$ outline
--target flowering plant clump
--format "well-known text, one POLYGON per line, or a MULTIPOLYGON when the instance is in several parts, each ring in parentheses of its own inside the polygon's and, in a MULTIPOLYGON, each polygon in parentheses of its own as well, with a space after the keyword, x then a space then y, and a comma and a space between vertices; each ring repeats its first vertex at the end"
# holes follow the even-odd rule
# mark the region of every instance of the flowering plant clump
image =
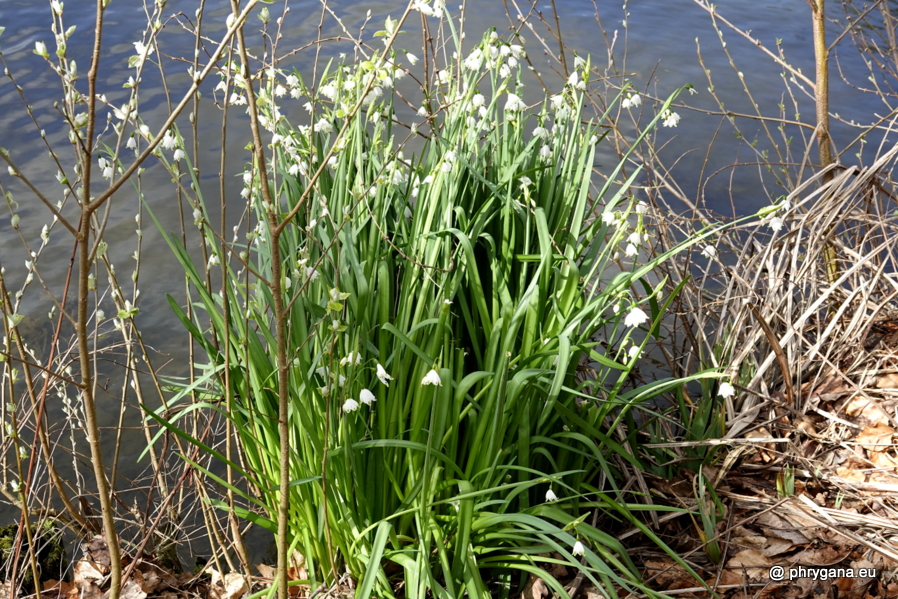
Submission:
MULTIPOLYGON (((627 189, 590 191, 599 128, 582 122, 581 110, 592 72, 590 61, 577 58, 573 72, 554 95, 534 98, 520 81, 525 41, 488 32, 466 55, 434 68, 428 98, 410 98, 419 113, 401 130, 394 106, 396 86, 420 60, 415 54, 388 47, 355 64, 330 65, 313 88, 306 88, 298 72, 272 67, 258 83, 235 78, 228 104, 257 106, 256 121, 267 138, 265 170, 255 161, 242 174, 242 192, 252 220, 227 253, 209 228, 202 207, 195 219, 217 260, 206 263, 221 272, 230 311, 224 316, 223 298, 199 291, 212 328, 177 312, 216 365, 226 368, 222 347, 240 347, 227 362, 237 406, 226 415, 234 422, 248 467, 241 470, 255 489, 276 489, 282 481, 277 460, 279 376, 286 376, 289 399, 289 541, 304 557, 313 588, 346 570, 359 581, 358 596, 391 596, 381 559, 406 567, 417 595, 456 596, 486 586, 481 568, 518 569, 536 544, 586 559, 571 561, 597 585, 638 585, 638 574, 623 545, 579 520, 575 507, 538 488, 549 476, 576 497, 590 493, 593 472, 616 478, 613 444, 582 445, 637 398, 622 391, 642 347, 635 339, 660 319, 660 288, 638 298, 633 291, 659 260, 640 262, 638 249, 648 243, 649 205, 634 199, 627 189), (578 381, 574 375, 581 358, 601 362, 597 380, 578 381), (626 244, 630 268, 609 277, 604 273, 621 244, 626 244), (302 124, 289 122, 284 102, 296 102, 309 115, 302 124), (597 347, 591 336, 605 330, 623 354, 597 347), (290 361, 285 375, 273 357, 282 339, 290 361), (579 402, 600 387, 611 389, 605 402, 579 402), (604 552, 590 552, 564 528, 576 525, 578 536, 604 552), (421 143, 415 153, 397 143, 409 134, 421 143), (286 319, 275 319, 276 291, 282 293, 286 319), (505 540, 483 541, 499 529, 519 531, 505 540), (630 305, 627 315, 609 308, 630 305)), ((271 491, 253 495, 233 487, 249 503, 236 513, 276 531, 279 496, 271 491)), ((175 237, 167 237, 194 286, 203 289, 203 276, 175 237)), ((455 22, 443 2, 414 4, 424 18, 443 18, 453 29, 455 22)), ((188 161, 176 130, 162 144, 175 160, 188 161)), ((389 18, 379 37, 395 39, 401 25, 389 18)), ((675 122, 670 99, 652 123, 675 122)), ((638 395, 640 401, 666 389, 662 384, 638 395)), ((639 94, 628 95, 628 107, 640 106, 639 94)))

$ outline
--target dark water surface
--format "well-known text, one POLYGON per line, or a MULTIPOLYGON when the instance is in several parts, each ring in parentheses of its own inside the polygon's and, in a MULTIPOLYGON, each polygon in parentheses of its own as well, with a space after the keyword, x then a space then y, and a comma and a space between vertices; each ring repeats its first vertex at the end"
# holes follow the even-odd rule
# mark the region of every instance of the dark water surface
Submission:
MULTIPOLYGON (((625 7, 630 14, 626 28, 621 1, 558 0, 561 28, 567 44, 603 70, 609 53, 596 21, 597 12, 610 38, 617 32, 614 60, 635 86, 661 97, 689 82, 700 92, 684 98, 695 107, 717 110, 696 53, 697 39, 717 90, 729 110, 752 113, 737 70, 741 72, 755 100, 767 116, 778 116, 777 103, 786 102, 788 119, 796 115, 784 90, 781 69, 746 40, 725 29, 723 39, 738 68, 732 69, 708 14, 691 0, 634 0, 625 7)), ((62 96, 58 78, 32 51, 37 40, 45 41, 53 53, 49 1, 0 0, 0 26, 5 26, 0 49, 48 138, 70 168, 68 141, 52 104, 62 96)), ((185 375, 188 362, 182 329, 166 303, 165 293, 184 298, 181 270, 148 217, 144 213, 138 324, 147 343, 159 352, 155 364, 167 363, 164 374, 185 375)), ((694 199, 709 144, 720 128, 704 177, 738 160, 755 160, 722 117, 682 109, 679 128, 661 130, 660 140, 670 142, 661 152, 670 162, 686 152, 673 171, 686 193, 694 199)), ((786 57, 812 79, 814 71, 810 10, 806 0, 751 1, 717 0, 718 12, 771 48, 779 37, 786 57)), ((55 169, 14 87, 6 77, 0 83, 0 145, 7 148, 23 172, 54 202, 62 198, 55 169)), ((99 88, 113 104, 122 105, 131 91, 121 86, 135 72, 126 65, 135 41, 142 39, 147 17, 142 2, 113 0, 106 11, 99 88)), ((886 109, 873 97, 840 82, 837 67, 858 84, 866 83, 868 74, 849 37, 838 45, 840 64, 833 60, 831 110, 865 124, 886 109)), ((710 181, 705 194, 709 206, 723 213, 751 213, 771 202, 759 181, 757 167, 739 168, 731 180, 729 169, 710 181)), ((106 238, 111 258, 124 285, 134 265, 136 194, 128 184, 114 198, 106 238)), ((213 77, 203 85, 204 105, 199 114, 201 185, 209 204, 217 204, 220 114, 209 101, 219 77, 213 77)), ((78 26, 68 45, 68 57, 77 61, 85 93, 95 8, 88 0, 67 0, 64 13, 66 26, 78 26)), ((165 170, 150 160, 141 185, 147 201, 168 231, 179 231, 178 200, 165 170)), ((356 31, 370 9, 373 16, 364 36, 374 47, 383 47, 370 36, 382 26, 385 16, 399 17, 405 5, 399 2, 354 2, 342 0, 330 4, 350 31, 356 31)), ((297 47, 315 39, 321 12, 320 2, 290 0, 280 49, 297 47)), ((241 210, 239 174, 248 158, 246 123, 232 110, 228 149, 228 201, 234 213, 241 210)), ((13 291, 21 286, 28 256, 10 222, 10 213, 3 208, 0 212, 0 261, 6 269, 6 282, 13 291)), ((39 261, 40 271, 50 290, 59 298, 73 244, 58 225, 39 261)), ((20 230, 34 250, 40 246, 39 234, 48 212, 2 169, 0 181, 19 200, 20 230)), ((466 3, 468 47, 491 25, 502 33, 510 24, 501 0, 476 0, 466 3)), ((166 96, 158 71, 146 70, 140 93, 140 113, 151 126, 159 126, 165 117, 166 96)), ((193 57, 193 37, 173 18, 165 18, 160 51, 175 56, 193 57)), ((35 283, 26 291, 24 310, 38 336, 49 331, 49 301, 35 283)), ((135 477, 147 464, 135 462, 146 443, 137 429, 127 431, 119 450, 122 476, 135 477)), ((221 35, 230 9, 224 0, 207 1, 204 32, 214 39, 221 35)), ((167 82, 176 103, 188 85, 187 64, 167 62, 167 82)), ((535 35, 524 28, 525 45, 535 65, 549 73, 549 61, 535 35)), ((119 401, 102 396, 101 426, 114 428, 118 424, 119 401)), ((315 52, 307 50, 281 63, 286 70, 296 66, 309 80, 315 52)), ((171 0, 163 13, 192 19, 198 2, 171 0)), ((106 363, 99 368, 110 380, 110 396, 120 395, 121 371, 106 363)), ((812 100, 796 88, 802 122, 811 123, 815 114, 812 100)), ((304 123, 303 101, 284 99, 287 114, 293 123, 304 123)), ((856 135, 848 126, 834 126, 836 145, 841 147, 856 135)), ((420 56, 419 35, 410 33, 396 43, 420 56)), ((330 15, 324 20, 323 37, 341 35, 339 26, 330 15)), ((740 120, 748 138, 761 132, 758 124, 740 120)), ((830 1, 829 16, 844 22, 842 6, 830 1)), ((126 425, 137 426, 141 416, 135 408, 126 413, 126 425)), ((108 431, 102 440, 111 457, 116 438, 108 431)), ((282 14, 283 3, 269 5, 273 21, 282 14)), ((613 152, 603 149, 599 162, 613 165, 613 152)), ((326 45, 321 56, 335 56, 339 51, 326 45)), ((51 406, 50 418, 61 418, 60 406, 51 406)), ((550 2, 540 2, 543 15, 551 15, 550 2)), ((189 128, 185 114, 178 123, 185 134, 189 128)), ((547 80, 559 90, 561 78, 549 76, 547 80)), ((855 164, 854 148, 842 161, 855 164)), ((534 19, 537 34, 546 35, 545 28, 534 19)), ((251 30, 258 30, 259 20, 251 15, 251 30)), ((548 37, 549 49, 557 52, 557 42, 548 37)), ((778 191, 768 176, 768 187, 774 196, 778 191)), ((796 139, 799 159, 805 146, 796 139)), ((124 491, 128 482, 120 478, 117 486, 124 491)), ((111 303, 105 303, 106 314, 112 317, 111 303)), ((447 9, 457 16, 457 2, 447 9)), ((872 142, 864 154, 877 151, 872 142)), ((416 23, 405 28, 416 33, 416 23)))

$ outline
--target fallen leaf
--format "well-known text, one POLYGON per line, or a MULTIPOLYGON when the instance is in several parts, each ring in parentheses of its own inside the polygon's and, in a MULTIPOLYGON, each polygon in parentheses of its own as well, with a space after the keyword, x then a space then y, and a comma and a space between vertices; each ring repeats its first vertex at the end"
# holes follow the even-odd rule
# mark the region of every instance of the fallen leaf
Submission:
POLYGON ((274 580, 276 577, 277 569, 271 566, 264 564, 256 564, 256 568, 262 578, 274 580))
MULTIPOLYGON (((767 428, 762 426, 762 427, 756 429, 748 432, 744 435, 746 439, 754 439, 771 438, 773 436, 767 428)), ((772 448, 772 445, 769 446, 772 448)))
POLYGON ((41 590, 41 599, 57 599, 60 595, 60 581, 53 579, 42 581, 41 590))
POLYGON ((795 529, 800 530, 819 528, 820 524, 815 520, 798 513, 792 512, 787 512, 782 514, 782 517, 792 525, 795 529))
POLYGON ((73 579, 76 584, 87 583, 96 580, 101 580, 104 578, 104 574, 98 569, 94 563, 86 559, 82 559, 75 563, 73 574, 73 579))
MULTIPOLYGON (((839 590, 838 595, 839 599, 864 599, 866 595, 866 588, 873 582, 874 578, 840 578, 835 581, 835 585, 839 590)), ((869 569, 873 568, 873 564, 866 560, 852 561, 850 567, 854 569, 856 574, 858 569, 862 568, 869 569)))
POLYGON ((108 551, 108 546, 105 539, 102 535, 96 535, 89 542, 81 544, 86 558, 93 562, 97 569, 105 575, 109 573, 111 568, 111 560, 108 551))
POLYGON ((855 438, 855 442, 860 444, 869 451, 883 451, 892 444, 892 438, 895 433, 894 429, 886 424, 881 423, 876 426, 868 426, 855 438))
POLYGON ((213 569, 211 571, 219 575, 216 581, 213 573, 213 583, 209 589, 209 594, 212 599, 238 599, 248 592, 249 588, 243 576, 238 573, 230 573, 222 576, 213 569))
POLYGON ((811 382, 804 383, 802 386, 802 396, 808 395, 807 397, 829 395, 835 395, 848 392, 849 390, 845 385, 841 377, 833 374, 825 377, 820 380, 816 386, 811 382))
POLYGON ((79 595, 80 599, 102 599, 103 594, 98 585, 92 582, 86 582, 80 585, 80 591, 79 595))
POLYGON ((766 576, 773 561, 758 551, 752 549, 748 549, 739 552, 728 561, 720 581, 721 585, 726 585, 741 584, 750 580, 758 580, 766 576))
POLYGON ((786 540, 798 545, 803 545, 808 543, 810 538, 784 519, 771 512, 761 513, 757 520, 758 525, 760 525, 762 530, 767 537, 775 537, 786 540))
POLYGON ((864 482, 866 478, 865 472, 860 472, 852 468, 840 467, 835 470, 837 476, 843 479, 856 482, 864 482))
POLYGON ((214 568, 211 562, 203 569, 203 573, 208 573, 210 576, 212 585, 215 586, 222 582, 222 577, 221 573, 214 568))
POLYGON ((142 562, 133 573, 134 579, 140 586, 143 591, 149 594, 164 586, 164 581, 159 571, 154 565, 142 562))
POLYGON ((807 435, 812 437, 817 436, 817 432, 813 422, 809 418, 805 417, 800 417, 797 422, 795 426, 796 430, 800 431, 807 435))
POLYGON ((818 541, 825 545, 831 545, 837 547, 844 547, 857 548, 857 542, 835 531, 824 528, 818 529, 816 536, 818 541))
POLYGON ((883 468, 892 469, 898 466, 898 460, 887 454, 879 451, 869 451, 869 458, 871 462, 878 467, 883 468))
POLYGON ((894 373, 890 373, 878 377, 875 382, 875 387, 878 389, 889 388, 893 389, 898 387, 898 374, 894 373))
MULTIPOLYGON (((544 567, 548 568, 548 572, 555 578, 560 580, 568 578, 568 569, 563 563, 547 563, 544 567)), ((558 552, 551 554, 552 557, 560 561, 564 561, 564 557, 558 552)))
POLYGON ((743 536, 733 537, 731 540, 733 544, 742 549, 752 549, 761 550, 767 543, 767 538, 760 535, 752 535, 750 536, 743 536))
POLYGON ((696 586, 697 582, 694 577, 690 574, 679 564, 668 558, 655 561, 650 560, 645 562, 645 578, 652 578, 652 588, 669 591, 685 588, 690 588, 696 586))
POLYGON ((151 570, 147 571, 143 571, 138 568, 133 571, 132 578, 142 591, 148 594, 153 592, 161 586, 161 579, 157 573, 151 570))
POLYGON ((800 566, 812 566, 816 567, 829 566, 836 564, 844 560, 851 552, 851 548, 838 548, 831 545, 823 545, 818 547, 807 548, 788 558, 790 564, 794 564, 800 566))
POLYGON ((791 550, 796 546, 792 541, 775 537, 771 537, 767 539, 767 543, 761 551, 766 557, 773 557, 791 550))
MULTIPOLYGON (((765 462, 769 462, 776 458, 772 452, 775 448, 774 443, 760 443, 755 445, 758 450, 758 456, 765 462)), ((745 439, 755 439, 772 438, 773 436, 766 427, 761 427, 745 434, 745 439)))
POLYGON ((290 560, 290 566, 288 569, 288 577, 292 580, 305 580, 309 578, 308 572, 305 567, 306 563, 306 559, 301 553, 294 551, 290 560))
POLYGON ((532 573, 521 595, 521 599, 542 599, 549 596, 551 594, 543 579, 533 574, 532 573))
POLYGON ((760 535, 751 535, 747 536, 732 537, 731 543, 740 549, 755 549, 768 557, 772 557, 788 551, 794 548, 795 544, 791 541, 775 537, 767 537, 760 535))
POLYGON ((147 593, 142 590, 139 584, 132 580, 127 580, 121 590, 120 599, 146 599, 147 593))
MULTIPOLYGON (((872 552, 870 559, 876 569, 879 570, 887 569, 891 571, 895 571, 895 566, 898 565, 898 562, 877 552, 872 552)), ((898 592, 898 588, 896 588, 896 592, 898 592)))
POLYGON ((888 424, 890 420, 888 416, 876 401, 858 395, 851 399, 844 407, 845 413, 850 416, 859 418, 867 424, 871 426, 876 426, 880 424, 888 424))
POLYGON ((822 596, 826 597, 825 591, 830 588, 834 581, 827 581, 815 580, 811 577, 806 578, 797 578, 790 581, 791 584, 796 586, 800 591, 797 597, 811 597, 822 596))

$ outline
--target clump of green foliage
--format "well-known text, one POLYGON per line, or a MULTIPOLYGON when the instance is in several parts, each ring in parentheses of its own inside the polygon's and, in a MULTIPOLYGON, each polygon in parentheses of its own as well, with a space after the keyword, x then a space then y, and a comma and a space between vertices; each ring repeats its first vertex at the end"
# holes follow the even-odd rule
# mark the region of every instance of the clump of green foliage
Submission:
MULTIPOLYGON (((398 571, 406 597, 506 596, 532 572, 542 577, 559 596, 568 597, 561 583, 540 567, 554 551, 610 597, 622 589, 644 592, 638 571, 620 541, 586 521, 596 511, 641 526, 615 482, 621 478, 614 456, 641 470, 633 429, 624 441, 613 436, 633 407, 684 382, 664 380, 630 391, 624 385, 671 299, 659 300, 662 284, 649 285, 651 269, 680 248, 646 261, 628 250, 624 269, 617 254, 646 236, 643 213, 628 190, 639 169, 615 190, 610 182, 595 193, 590 186, 600 127, 581 124, 582 91, 590 66, 583 62, 561 91, 529 111, 522 101, 519 64, 520 47, 489 34, 455 67, 455 77, 438 75, 437 95, 421 109, 428 120, 422 151, 410 157, 397 148, 391 85, 400 76, 395 53, 326 72, 315 95, 293 74, 260 90, 258 104, 273 143, 269 185, 276 190, 276 208, 262 201, 257 163, 242 176, 253 219, 247 236, 224 249, 202 210, 196 217, 213 255, 206 268, 222 267, 225 295, 214 293, 176 235, 166 236, 200 298, 192 321, 173 299, 170 305, 209 357, 205 373, 166 407, 178 413, 178 400, 196 388, 226 401, 186 405, 180 416, 199 408, 215 410, 232 423, 240 443, 245 468, 175 427, 179 414, 168 420, 149 410, 166 427, 224 461, 246 481, 250 491, 203 470, 246 502, 237 514, 275 532, 280 497, 276 325, 273 315, 271 211, 297 214, 279 236, 288 316, 290 469, 289 550, 303 555, 313 589, 347 571, 358 581, 358 596, 392 597, 398 571), (312 99, 312 126, 291 126, 274 101, 289 88, 312 99), (598 364, 597 378, 579 382, 574 373, 582 359, 598 364), (348 108, 358 101, 365 109, 357 114, 348 108)), ((669 114, 669 99, 658 114, 669 114)))

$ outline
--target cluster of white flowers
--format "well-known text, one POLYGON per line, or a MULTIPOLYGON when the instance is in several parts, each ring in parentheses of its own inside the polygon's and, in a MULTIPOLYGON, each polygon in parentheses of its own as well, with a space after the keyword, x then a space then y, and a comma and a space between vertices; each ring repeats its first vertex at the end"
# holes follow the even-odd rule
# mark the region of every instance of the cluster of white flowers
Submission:
MULTIPOLYGON (((309 163, 303 156, 300 140, 292 133, 287 133, 273 137, 273 143, 276 139, 280 146, 290 158, 289 163, 288 171, 291 176, 296 176, 300 173, 305 176, 308 175, 309 167, 309 163)), ((307 137, 310 128, 306 126, 301 126, 296 128, 296 132, 303 138, 307 137)), ((244 181, 246 186, 244 197, 248 197, 250 184, 249 173, 244 173, 244 181)), ((312 146, 311 154, 313 161, 318 152, 312 146)))
POLYGON ((580 78, 580 73, 575 69, 571 74, 567 81, 567 85, 571 87, 580 90, 585 90, 586 82, 580 78))
POLYGON ((638 253, 638 248, 641 243, 642 239, 639 233, 635 231, 629 235, 627 239, 628 243, 625 249, 625 255, 629 257, 635 257, 638 253))
MULTIPOLYGON (((412 197, 417 198, 420 192, 420 185, 426 185, 432 183, 433 179, 433 175, 427 175, 424 180, 420 180, 419 176, 416 174, 413 182, 412 197)), ((410 210, 406 207, 406 217, 410 219, 412 215, 410 210)))
POLYGON ((111 179, 114 173, 114 169, 112 163, 103 157, 98 157, 98 164, 102 172, 102 176, 107 179, 111 179))
MULTIPOLYGON (((359 399, 362 404, 370 406, 376 401, 376 397, 374 393, 367 388, 363 388, 359 394, 359 399)), ((376 366, 376 375, 383 385, 389 386, 389 380, 393 379, 379 362, 376 366)), ((342 408, 344 412, 350 412, 358 410, 360 406, 356 400, 349 398, 344 403, 342 408)), ((341 360, 341 365, 348 363, 360 364, 361 358, 359 354, 350 352, 350 354, 341 360)), ((324 378, 327 378, 329 373, 327 367, 320 367, 315 371, 324 378)), ((340 385, 342 386, 346 379, 340 375, 340 385)))
POLYGON ((642 97, 637 93, 628 93, 627 97, 621 102, 621 105, 624 109, 635 108, 639 107, 642 103, 642 97))
POLYGON ((162 147, 167 150, 171 150, 182 147, 182 141, 179 135, 173 135, 172 130, 167 130, 165 133, 161 142, 162 147))
POLYGON ((465 68, 469 70, 476 71, 480 69, 483 63, 484 55, 480 47, 476 47, 464 61, 465 68))
POLYGON ((384 168, 383 175, 378 179, 378 183, 382 185, 386 184, 390 184, 398 186, 404 186, 409 180, 408 170, 404 165, 402 161, 403 157, 401 151, 397 155, 397 160, 391 160, 384 168))
POLYGON ((445 9, 445 0, 433 0, 432 6, 429 2, 422 0, 415 0, 412 8, 419 11, 426 16, 432 16, 437 18, 441 18, 445 9))
POLYGON ((327 118, 321 117, 315 124, 313 128, 315 132, 319 132, 325 134, 325 135, 330 134, 333 130, 333 126, 331 122, 327 118))
POLYGON ((126 120, 137 116, 137 113, 132 104, 128 103, 129 104, 124 104, 119 108, 113 106, 113 113, 115 117, 119 120, 126 120))
POLYGON ((356 352, 350 352, 348 355, 341 359, 340 364, 341 366, 345 366, 346 364, 355 365, 361 364, 361 357, 360 353, 356 352))
POLYGON ((517 112, 523 110, 526 106, 522 99, 517 95, 513 93, 509 92, 505 107, 506 112, 517 112))
POLYGON ((572 110, 563 94, 557 94, 550 97, 549 99, 551 107, 554 112, 554 117, 556 122, 565 122, 572 114, 572 110))
POLYGON ((676 127, 678 124, 681 118, 679 114, 668 109, 662 113, 663 125, 665 127, 676 127))
POLYGON ((332 101, 336 102, 339 98, 339 89, 336 84, 337 83, 333 81, 320 87, 318 91, 320 95, 324 96, 332 101))
POLYGON ((440 170, 445 173, 448 173, 452 170, 453 166, 457 159, 456 153, 450 149, 444 154, 443 159, 440 165, 440 170))

